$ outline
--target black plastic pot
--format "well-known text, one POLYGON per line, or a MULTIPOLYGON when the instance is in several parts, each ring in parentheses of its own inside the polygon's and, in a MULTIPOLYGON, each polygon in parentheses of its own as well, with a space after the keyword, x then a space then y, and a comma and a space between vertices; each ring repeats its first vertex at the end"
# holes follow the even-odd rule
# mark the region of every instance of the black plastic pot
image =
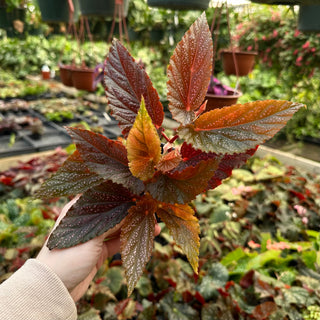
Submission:
MULTIPOLYGON (((38 2, 41 14, 42 20, 46 22, 69 22, 69 9, 68 0, 38 0, 38 2)), ((79 18, 80 14, 79 4, 78 0, 73 0, 74 10, 73 22, 77 22, 79 18)))
MULTIPOLYGON (((79 0, 80 8, 82 15, 87 16, 108 17, 113 17, 114 13, 115 5, 115 0, 79 0)), ((122 13, 123 17, 126 17, 128 13, 129 1, 130 0, 123 0, 124 4, 123 7, 123 11, 122 13)))
POLYGON ((17 20, 24 21, 25 21, 25 9, 21 8, 17 8, 9 9, 8 8, 4 6, 0 6, 0 28, 3 29, 11 31, 13 30, 13 21, 17 20))
POLYGON ((206 10, 208 7, 210 0, 148 0, 147 2, 149 6, 154 7, 160 7, 168 9, 177 10, 206 10))
POLYGON ((319 32, 320 30, 320 3, 317 5, 301 5, 299 10, 298 23, 298 29, 301 31, 306 32, 319 32))

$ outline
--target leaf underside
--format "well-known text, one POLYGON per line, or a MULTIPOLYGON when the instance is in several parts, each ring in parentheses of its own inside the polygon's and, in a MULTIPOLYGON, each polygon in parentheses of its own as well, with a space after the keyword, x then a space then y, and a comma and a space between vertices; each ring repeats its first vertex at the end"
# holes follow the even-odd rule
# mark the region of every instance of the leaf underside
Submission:
POLYGON ((145 107, 144 100, 142 99, 140 108, 133 126, 129 133, 126 145, 128 156, 130 170, 133 175, 143 181, 147 181, 153 177, 155 170, 155 166, 158 162, 161 156, 160 139, 157 132, 145 107))
POLYGON ((198 273, 198 259, 200 243, 199 237, 200 229, 199 224, 197 219, 194 215, 192 208, 187 205, 165 205, 160 209, 158 209, 157 214, 166 225, 168 228, 175 242, 180 246, 182 250, 186 255, 191 265, 196 273, 198 273))
POLYGON ((163 121, 164 116, 163 107, 157 92, 154 88, 150 79, 145 70, 138 65, 130 54, 122 44, 118 41, 114 40, 110 49, 105 65, 105 71, 104 76, 106 96, 113 115, 119 122, 120 127, 124 136, 127 136, 134 122, 140 106, 142 95, 144 98, 147 110, 155 126, 160 127, 163 121))
POLYGON ((209 159, 211 160, 201 162, 194 167, 189 167, 180 172, 176 171, 165 174, 159 173, 151 182, 147 184, 146 189, 152 196, 156 200, 173 204, 177 203, 182 204, 187 203, 194 199, 197 195, 205 190, 208 184, 208 182, 213 175, 218 166, 219 162, 217 159, 209 159))
POLYGON ((169 108, 174 119, 178 121, 184 125, 193 121, 195 117, 194 111, 198 109, 204 101, 210 79, 212 67, 213 50, 211 34, 206 19, 205 13, 203 13, 190 28, 176 47, 170 61, 167 73, 168 75, 168 83, 167 81, 169 108))
POLYGON ((57 172, 54 174, 42 184, 40 189, 37 193, 36 196, 43 199, 47 199, 57 197, 73 195, 84 192, 89 189, 103 182, 103 178, 97 174, 92 172, 87 168, 78 151, 76 150, 73 154, 69 156, 57 172))
POLYGON ((128 288, 128 296, 130 295, 143 272, 146 264, 149 260, 153 249, 153 244, 155 225, 155 215, 154 217, 155 208, 153 200, 143 200, 137 203, 137 205, 130 208, 129 214, 125 219, 121 232, 121 252, 122 260, 126 275, 128 288))
POLYGON ((58 248, 64 248, 71 247, 80 243, 83 243, 95 237, 100 235, 119 224, 127 215, 130 207, 134 205, 133 196, 127 189, 120 185, 113 183, 109 180, 97 186, 92 188, 83 194, 80 198, 67 213, 58 226, 49 237, 48 244, 49 249, 58 248))
POLYGON ((86 130, 74 128, 67 128, 81 156, 85 162, 87 167, 93 172, 101 176, 105 180, 110 180, 116 183, 124 185, 134 193, 139 194, 145 189, 142 181, 132 175, 128 167, 127 152, 125 146, 120 142, 111 140, 102 135, 86 130))
POLYGON ((257 101, 244 104, 240 104, 213 110, 202 114, 194 123, 178 129, 179 137, 183 139, 188 143, 192 144, 195 149, 199 149, 206 152, 214 152, 220 154, 227 154, 240 153, 253 148, 270 138, 281 129, 292 116, 297 111, 304 105, 287 101, 277 100, 266 100, 264 101, 257 101))

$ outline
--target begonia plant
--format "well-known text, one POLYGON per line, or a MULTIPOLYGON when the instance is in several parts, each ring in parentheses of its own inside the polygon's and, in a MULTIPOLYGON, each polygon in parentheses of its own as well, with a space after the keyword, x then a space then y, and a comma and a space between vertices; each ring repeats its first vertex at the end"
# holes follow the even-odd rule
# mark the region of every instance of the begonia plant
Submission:
POLYGON ((76 146, 76 150, 56 173, 42 185, 39 196, 46 198, 82 194, 48 239, 49 249, 70 247, 87 241, 110 230, 114 230, 121 226, 121 254, 130 296, 152 253, 156 217, 160 218, 167 226, 174 240, 186 255, 195 273, 198 273, 199 235, 200 230, 198 220, 190 203, 199 194, 220 184, 222 180, 230 176, 233 168, 241 166, 253 155, 259 145, 279 131, 299 108, 304 105, 287 101, 267 100, 235 105, 205 112, 206 104, 205 97, 210 80, 213 54, 212 38, 204 12, 188 30, 176 47, 170 60, 167 72, 167 81, 169 109, 178 126, 174 137, 168 138, 163 130, 164 111, 158 95, 146 73, 119 41, 114 40, 106 60, 104 75, 106 96, 113 115, 119 122, 123 137, 116 140, 83 129, 67 128, 76 146))

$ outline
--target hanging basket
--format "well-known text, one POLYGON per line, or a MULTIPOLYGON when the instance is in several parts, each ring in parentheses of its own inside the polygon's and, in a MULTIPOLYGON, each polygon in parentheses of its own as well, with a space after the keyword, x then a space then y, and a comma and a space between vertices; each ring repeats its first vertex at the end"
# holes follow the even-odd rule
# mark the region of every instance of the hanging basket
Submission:
MULTIPOLYGON (((257 52, 237 51, 235 51, 235 57, 238 69, 238 76, 245 76, 249 74, 253 69, 255 63, 255 59, 258 54, 257 52)), ((225 51, 221 51, 221 55, 223 67, 225 74, 230 75, 237 75, 234 58, 233 57, 233 52, 231 51, 223 50, 225 51)))
POLYGON ((24 21, 25 21, 25 9, 21 8, 14 8, 10 10, 5 6, 0 6, 0 28, 5 30, 12 29, 13 27, 13 21, 17 20, 24 21))
POLYGON ((208 7, 210 0, 147 0, 148 6, 154 7, 158 7, 175 10, 206 10, 208 7))
MULTIPOLYGON (((41 13, 42 21, 49 22, 69 22, 69 9, 68 0, 38 0, 39 7, 41 13)), ((77 22, 79 19, 80 13, 78 0, 73 0, 74 10, 73 22, 77 22)))
MULTIPOLYGON (((79 0, 80 8, 82 15, 87 16, 108 17, 112 17, 114 16, 115 4, 115 0, 79 0)), ((129 4, 129 0, 123 0, 123 8, 122 17, 126 17, 128 13, 129 4)))
POLYGON ((300 31, 307 32, 319 32, 320 30, 320 4, 316 5, 304 5, 300 6, 298 20, 298 28, 300 31))
POLYGON ((209 93, 206 94, 205 98, 207 101, 206 112, 210 111, 215 109, 233 105, 237 103, 238 98, 242 96, 242 93, 238 91, 234 90, 230 88, 227 95, 217 95, 209 93))

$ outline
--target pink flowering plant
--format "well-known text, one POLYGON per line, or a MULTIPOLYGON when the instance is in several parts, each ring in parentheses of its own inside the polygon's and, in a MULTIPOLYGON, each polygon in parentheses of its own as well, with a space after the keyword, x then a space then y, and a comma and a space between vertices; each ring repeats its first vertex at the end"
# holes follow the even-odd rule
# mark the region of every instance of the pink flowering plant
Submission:
POLYGON ((279 72, 284 72, 288 73, 288 69, 292 75, 294 82, 300 79, 302 75, 312 76, 316 67, 318 67, 319 55, 320 35, 315 33, 309 34, 303 33, 298 30, 297 17, 287 12, 285 15, 278 11, 274 11, 268 8, 269 12, 265 12, 265 14, 256 15, 253 19, 248 19, 244 22, 238 25, 237 30, 237 40, 240 46, 248 50, 252 49, 252 43, 256 43, 258 51, 262 61, 267 67, 275 69, 279 72))

